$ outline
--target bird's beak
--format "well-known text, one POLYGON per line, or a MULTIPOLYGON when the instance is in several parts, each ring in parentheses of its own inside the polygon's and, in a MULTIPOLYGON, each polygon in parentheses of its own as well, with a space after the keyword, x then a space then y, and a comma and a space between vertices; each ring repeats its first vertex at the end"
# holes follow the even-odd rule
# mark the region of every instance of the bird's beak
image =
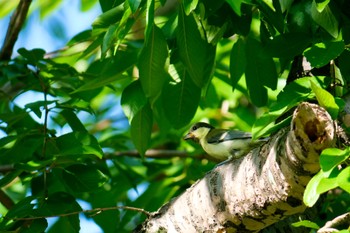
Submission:
POLYGON ((185 140, 194 139, 195 138, 193 134, 190 132, 189 133, 185 135, 183 139, 185 140))

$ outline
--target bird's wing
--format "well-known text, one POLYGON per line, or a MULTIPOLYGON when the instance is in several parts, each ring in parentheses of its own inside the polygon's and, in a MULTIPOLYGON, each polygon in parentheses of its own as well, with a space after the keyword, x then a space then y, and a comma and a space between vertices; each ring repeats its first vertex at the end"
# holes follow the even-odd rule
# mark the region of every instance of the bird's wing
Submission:
POLYGON ((210 143, 214 143, 212 144, 218 143, 229 140, 239 139, 251 139, 252 137, 251 133, 244 132, 240 131, 231 130, 219 129, 214 130, 216 131, 211 131, 207 136, 207 142, 210 143))

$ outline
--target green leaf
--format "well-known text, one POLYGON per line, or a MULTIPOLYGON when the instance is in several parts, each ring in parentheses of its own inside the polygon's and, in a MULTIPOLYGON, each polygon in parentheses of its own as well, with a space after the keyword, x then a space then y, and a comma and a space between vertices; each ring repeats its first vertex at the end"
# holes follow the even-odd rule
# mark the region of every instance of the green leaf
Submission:
POLYGON ((76 164, 65 168, 62 173, 62 177, 65 183, 69 188, 75 192, 91 192, 95 191, 108 181, 108 177, 99 170, 91 165, 76 164))
POLYGON ((151 33, 153 29, 154 25, 154 16, 155 0, 147 0, 146 9, 146 21, 145 36, 146 40, 151 37, 151 33))
POLYGON ((82 154, 89 155, 94 155, 98 157, 98 158, 102 158, 103 156, 103 152, 96 138, 91 135, 86 133, 87 132, 71 132, 73 133, 68 133, 61 136, 57 138, 57 142, 56 143, 60 151, 59 155, 63 156, 68 155, 78 155, 82 154))
POLYGON ((31 224, 28 225, 30 226, 23 228, 25 229, 21 229, 21 233, 32 233, 45 232, 46 228, 48 227, 48 223, 46 219, 44 218, 40 218, 42 219, 38 219, 32 220, 31 224))
POLYGON ((318 8, 314 0, 313 2, 312 0, 311 12, 311 16, 314 21, 324 29, 332 36, 335 38, 338 38, 339 32, 339 24, 337 18, 335 17, 328 4, 324 4, 320 7, 318 8), (319 12, 319 8, 323 8, 323 10, 319 12))
POLYGON ((67 46, 72 46, 80 42, 87 41, 92 37, 92 30, 90 29, 87 30, 83 31, 77 34, 71 39, 70 39, 68 43, 67 41, 67 46))
POLYGON ((313 68, 314 67, 318 68, 324 66, 330 62, 332 60, 336 58, 344 51, 345 47, 345 45, 343 41, 329 41, 327 42, 322 42, 314 44, 312 47, 306 49, 303 54, 311 64, 313 68))
POLYGON ((150 37, 146 38, 145 44, 140 54, 139 59, 139 71, 140 81, 146 97, 150 98, 153 102, 161 93, 162 88, 165 81, 167 77, 166 72, 166 62, 168 55, 168 50, 166 41, 164 36, 161 30, 154 24, 150 32, 150 37))
POLYGON ((40 62, 39 61, 43 60, 45 53, 46 53, 45 50, 41 49, 36 49, 28 50, 24 48, 20 48, 19 50, 18 48, 18 53, 28 60, 29 64, 36 65, 40 62))
POLYGON ((241 13, 241 6, 244 1, 245 0, 228 0, 225 2, 227 2, 238 16, 239 16, 243 15, 241 13))
POLYGON ((190 123, 196 112, 200 100, 201 90, 193 82, 186 71, 183 66, 171 66, 170 72, 176 75, 181 81, 176 83, 172 82, 165 85, 162 96, 163 104, 164 111, 167 118, 174 128, 178 129, 185 126, 190 123))
POLYGON ((194 82, 198 87, 203 87, 207 85, 212 74, 213 67, 215 59, 215 47, 210 44, 204 39, 202 37, 193 14, 193 12, 187 17, 183 9, 180 4, 178 20, 178 24, 176 36, 177 40, 178 48, 179 55, 181 60, 187 69, 190 76, 194 82))
POLYGON ((13 10, 17 7, 18 3, 19 2, 13 1, 1 1, 0 4, 0 18, 3 18, 10 13, 14 11, 13 10))
POLYGON ((103 39, 101 55, 101 59, 105 58, 109 49, 112 47, 114 42, 115 42, 116 32, 119 26, 118 24, 113 24, 108 27, 107 31, 104 36, 103 39))
POLYGON ((348 167, 346 168, 340 172, 340 173, 337 178, 337 183, 338 181, 339 187, 340 187, 346 191, 346 192, 350 193, 350 167, 348 167))
POLYGON ((60 112, 60 113, 65 119, 73 131, 79 131, 88 133, 85 127, 77 116, 72 110, 65 109, 60 112))
POLYGON ((316 203, 320 195, 317 191, 317 188, 321 180, 323 179, 324 175, 322 171, 320 171, 315 175, 314 175, 307 185, 304 193, 303 200, 306 206, 311 207, 316 203))
POLYGON ((245 72, 246 78, 246 82, 250 97, 253 103, 258 106, 262 106, 266 105, 267 101, 267 91, 266 87, 271 87, 269 88, 275 89, 277 84, 277 74, 275 64, 272 58, 266 55, 263 50, 261 44, 256 39, 248 38, 246 45, 246 57, 247 63, 245 72))
POLYGON ((281 34, 268 41, 264 49, 266 53, 271 54, 271 56, 281 58, 289 58, 289 59, 293 58, 297 55, 302 54, 305 49, 307 48, 311 41, 311 36, 310 38, 309 34, 303 33, 288 33, 284 34, 281 34))
POLYGON ((23 171, 19 169, 16 169, 16 170, 6 173, 7 174, 3 176, 0 180, 0 187, 2 187, 7 185, 20 175, 23 171))
POLYGON ((321 106, 326 109, 333 119, 337 119, 339 111, 339 108, 335 101, 334 97, 329 92, 318 86, 312 81, 310 81, 311 83, 311 87, 316 96, 317 99, 320 105, 321 106))
POLYGON ((308 220, 303 220, 298 222, 292 223, 292 226, 297 227, 306 227, 314 229, 319 229, 320 227, 315 223, 308 220))
POLYGON ((337 187, 338 185, 337 181, 337 177, 329 178, 325 178, 325 177, 321 179, 317 187, 316 192, 319 194, 321 194, 333 189, 337 187))
POLYGON ((26 197, 21 200, 12 207, 6 215, 7 218, 19 218, 29 216, 32 212, 33 209, 35 205, 33 202, 36 198, 32 196, 27 196, 29 197, 26 197))
POLYGON ((124 113, 127 117, 129 121, 130 122, 131 122, 133 118, 147 103, 147 99, 142 89, 141 84, 139 80, 136 80, 124 89, 121 98, 121 105, 123 109, 124 113))
POLYGON ((323 150, 320 156, 320 164, 322 171, 326 174, 330 174, 334 168, 349 158, 350 154, 349 148, 343 150, 336 148, 328 148, 324 150, 323 150))
POLYGON ((274 9, 274 7, 271 3, 271 1, 261 0, 255 0, 256 4, 258 5, 259 11, 261 11, 264 16, 266 16, 266 20, 272 24, 278 31, 278 32, 282 34, 284 32, 285 28, 284 29, 285 25, 284 17, 281 12, 281 11, 274 9))
POLYGON ((132 12, 132 13, 136 13, 136 12, 138 9, 140 5, 141 1, 142 0, 128 0, 129 5, 132 12))
POLYGON ((64 229, 64 232, 67 233, 79 233, 80 231, 80 222, 79 215, 73 215, 65 217, 60 217, 49 229, 47 233, 62 233, 62 229, 64 229))
POLYGON ((283 120, 280 123, 275 125, 273 122, 275 121, 288 111, 294 107, 301 102, 309 99, 314 97, 314 96, 311 90, 311 85, 310 80, 315 83, 319 82, 323 83, 323 80, 318 80, 322 77, 306 77, 304 78, 300 78, 292 82, 287 84, 277 97, 277 101, 272 104, 268 112, 259 117, 254 124, 252 131, 253 135, 255 139, 265 135, 270 132, 275 132, 274 129, 279 129, 278 125, 283 126, 290 121, 290 117, 283 120))
POLYGON ((124 8, 123 4, 120 5, 115 7, 105 12, 97 17, 96 20, 92 23, 92 27, 95 29, 96 28, 107 28, 111 25, 116 23, 121 20, 122 17, 124 13, 124 8))
POLYGON ((288 10, 289 10, 294 0, 279 0, 279 3, 281 7, 281 12, 283 13, 288 10))
POLYGON ((326 7, 327 7, 330 1, 331 0, 315 0, 316 5, 318 12, 322 12, 325 8, 326 7))
POLYGON ((26 104, 25 107, 26 109, 30 109, 35 113, 38 118, 41 118, 43 110, 42 108, 44 108, 44 107, 53 103, 55 103, 58 101, 54 100, 52 101, 38 101, 26 104))
POLYGON ((246 68, 246 61, 245 44, 242 38, 240 36, 237 41, 234 44, 231 50, 230 59, 230 68, 231 82, 233 90, 235 89, 237 84, 244 73, 244 72, 246 68))
POLYGON ((104 59, 103 61, 99 60, 90 65, 88 69, 85 74, 87 76, 93 76, 93 78, 89 80, 84 84, 79 87, 79 88, 72 92, 72 94, 89 90, 97 89, 105 86, 114 82, 123 80, 128 77, 123 75, 123 72, 133 66, 136 62, 137 56, 136 57, 136 51, 118 51, 115 56, 104 59))
POLYGON ((52 12, 56 9, 57 9, 60 4, 61 6, 62 0, 58 0, 53 2, 49 2, 44 0, 38 0, 40 8, 39 14, 40 12, 40 18, 41 20, 48 16, 52 12))
POLYGON ((34 135, 26 135, 18 139, 13 147, 2 154, 0 154, 0 159, 2 156, 3 161, 7 163, 13 163, 26 162, 32 159, 37 153, 35 152, 39 151, 42 146, 44 139, 43 135, 38 135, 32 134, 34 135))
POLYGON ((130 130, 131 134, 131 138, 136 148, 142 157, 144 157, 144 155, 149 146, 151 137, 152 128, 153 120, 152 111, 149 104, 146 104, 133 118, 131 122, 130 130))
POLYGON ((188 15, 197 7, 198 1, 199 0, 184 0, 183 3, 183 5, 186 15, 188 15))

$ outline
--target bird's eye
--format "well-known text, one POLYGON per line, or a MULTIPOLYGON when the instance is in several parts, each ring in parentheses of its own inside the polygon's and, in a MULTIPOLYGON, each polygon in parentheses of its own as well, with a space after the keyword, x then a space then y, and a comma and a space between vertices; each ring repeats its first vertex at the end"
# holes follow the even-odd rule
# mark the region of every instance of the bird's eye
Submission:
POLYGON ((199 128, 195 125, 192 127, 192 131, 198 130, 196 129, 199 128))

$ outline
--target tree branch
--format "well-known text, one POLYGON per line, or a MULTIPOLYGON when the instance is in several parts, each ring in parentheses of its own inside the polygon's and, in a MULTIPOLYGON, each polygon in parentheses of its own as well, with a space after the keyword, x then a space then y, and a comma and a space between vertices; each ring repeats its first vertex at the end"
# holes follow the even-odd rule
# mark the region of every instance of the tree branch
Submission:
POLYGON ((10 20, 6 35, 0 54, 0 60, 9 60, 11 57, 16 40, 17 42, 18 35, 24 23, 32 0, 20 0, 19 4, 16 9, 10 20))
POLYGON ((163 206, 141 225, 135 232, 222 232, 257 232, 292 215, 303 213, 307 207, 303 204, 303 195, 306 186, 313 174, 319 171, 319 154, 323 149, 333 146, 336 138, 334 123, 328 113, 322 108, 317 105, 308 103, 301 103, 295 111, 290 128, 283 129, 271 137, 267 143, 255 149, 243 158, 227 162, 215 168, 181 195, 163 206))
POLYGON ((150 217, 151 213, 143 209, 134 207, 126 206, 115 206, 113 207, 97 208, 89 210, 83 210, 65 213, 53 215, 39 216, 30 217, 18 218, 7 218, 15 221, 19 221, 22 220, 27 221, 44 218, 61 217, 65 217, 73 215, 76 215, 81 213, 90 214, 90 216, 94 216, 100 214, 105 211, 121 209, 134 211, 142 213, 150 217))

